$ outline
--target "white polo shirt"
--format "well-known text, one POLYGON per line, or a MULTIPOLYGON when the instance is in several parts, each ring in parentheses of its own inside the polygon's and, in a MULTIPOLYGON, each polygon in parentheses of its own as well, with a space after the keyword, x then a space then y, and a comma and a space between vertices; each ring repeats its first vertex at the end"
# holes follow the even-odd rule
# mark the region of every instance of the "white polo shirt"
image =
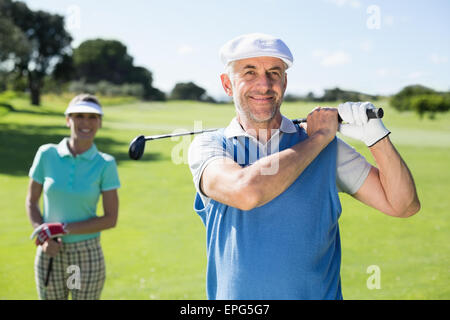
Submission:
MULTIPOLYGON (((196 137, 190 146, 188 159, 191 172, 192 172, 194 183, 205 205, 209 202, 209 198, 201 192, 200 181, 203 171, 210 162, 219 158, 228 157, 242 164, 239 160, 245 156, 245 146, 242 142, 236 144, 237 148, 236 155, 232 155, 224 151, 222 143, 213 138, 215 134, 207 132, 196 137)), ((367 177, 371 167, 364 157, 353 148, 342 140, 337 137, 337 168, 336 183, 338 191, 350 194, 356 193, 362 185, 367 177)), ((229 125, 224 132, 226 139, 231 139, 248 137, 250 150, 257 150, 258 154, 254 152, 248 153, 250 158, 248 163, 253 163, 259 159, 279 151, 278 144, 282 137, 283 133, 294 133, 297 131, 296 126, 289 118, 282 116, 282 121, 279 129, 272 131, 271 139, 265 144, 261 143, 253 136, 243 130, 236 117, 232 119, 229 125)))

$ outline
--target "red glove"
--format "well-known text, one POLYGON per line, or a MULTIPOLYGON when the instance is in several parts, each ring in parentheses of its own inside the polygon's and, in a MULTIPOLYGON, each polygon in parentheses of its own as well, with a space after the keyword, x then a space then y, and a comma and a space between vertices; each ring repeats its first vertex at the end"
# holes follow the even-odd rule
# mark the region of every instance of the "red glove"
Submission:
POLYGON ((66 224, 60 223, 45 223, 43 224, 42 224, 34 230, 30 238, 32 239, 37 236, 36 241, 35 240, 36 245, 41 245, 46 241, 49 239, 55 238, 61 236, 65 234, 67 234, 66 228, 66 224))

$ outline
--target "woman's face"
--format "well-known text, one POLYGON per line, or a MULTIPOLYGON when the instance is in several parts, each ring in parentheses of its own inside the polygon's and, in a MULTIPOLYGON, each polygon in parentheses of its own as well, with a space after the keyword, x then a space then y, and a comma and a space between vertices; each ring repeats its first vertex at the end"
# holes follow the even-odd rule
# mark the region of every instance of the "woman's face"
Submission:
POLYGON ((71 113, 66 118, 66 125, 70 128, 71 132, 71 138, 83 141, 89 141, 93 142, 97 131, 101 126, 102 120, 100 114, 90 113, 71 113))

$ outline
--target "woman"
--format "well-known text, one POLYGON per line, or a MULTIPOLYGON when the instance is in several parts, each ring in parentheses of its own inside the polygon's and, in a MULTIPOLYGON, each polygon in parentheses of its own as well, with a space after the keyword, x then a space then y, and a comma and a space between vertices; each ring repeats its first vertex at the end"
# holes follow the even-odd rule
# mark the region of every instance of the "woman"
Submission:
POLYGON ((36 242, 38 246, 35 262, 35 278, 40 299, 68 299, 69 290, 73 299, 99 299, 105 280, 105 265, 100 240, 100 231, 115 227, 118 216, 118 197, 117 190, 120 186, 116 163, 112 156, 99 152, 94 143, 97 130, 101 128, 103 111, 99 102, 95 96, 83 94, 75 97, 66 109, 66 124, 70 129, 70 138, 65 138, 58 144, 47 144, 39 147, 29 174, 30 179, 26 203, 27 214, 34 229, 32 237, 37 236, 36 242), (102 195, 104 215, 97 218, 96 209, 100 194, 102 195), (43 192, 43 216, 39 207, 39 200, 43 192))

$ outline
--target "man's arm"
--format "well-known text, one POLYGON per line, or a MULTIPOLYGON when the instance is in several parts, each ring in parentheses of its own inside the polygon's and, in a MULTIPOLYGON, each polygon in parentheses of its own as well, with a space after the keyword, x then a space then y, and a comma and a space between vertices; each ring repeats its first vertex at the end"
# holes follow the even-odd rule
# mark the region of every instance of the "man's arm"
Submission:
POLYGON ((390 132, 384 125, 381 119, 368 120, 366 110, 376 108, 369 102, 347 102, 338 106, 339 113, 341 117, 347 124, 341 124, 339 131, 345 135, 363 141, 369 148, 374 158, 378 168, 372 167, 367 178, 361 187, 353 196, 357 199, 366 204, 389 215, 399 217, 407 217, 412 215, 419 211, 420 206, 413 178, 407 166, 391 142, 388 136, 390 132))
POLYGON ((307 116, 308 125, 307 132, 309 137, 305 140, 288 149, 261 159, 249 166, 243 168, 229 158, 221 158, 210 162, 204 170, 201 179, 200 185, 203 193, 214 200, 244 210, 249 210, 262 205, 272 200, 286 190, 315 158, 335 137, 337 129, 337 109, 316 109, 307 116), (273 161, 277 161, 278 170, 273 174, 261 174, 269 171, 273 166, 273 161))
POLYGON ((372 167, 370 172, 367 178, 361 187, 353 196, 360 201, 368 205, 389 215, 397 217, 408 217, 416 213, 420 210, 420 203, 413 178, 407 166, 387 136, 369 148, 374 158, 378 168, 372 167))

